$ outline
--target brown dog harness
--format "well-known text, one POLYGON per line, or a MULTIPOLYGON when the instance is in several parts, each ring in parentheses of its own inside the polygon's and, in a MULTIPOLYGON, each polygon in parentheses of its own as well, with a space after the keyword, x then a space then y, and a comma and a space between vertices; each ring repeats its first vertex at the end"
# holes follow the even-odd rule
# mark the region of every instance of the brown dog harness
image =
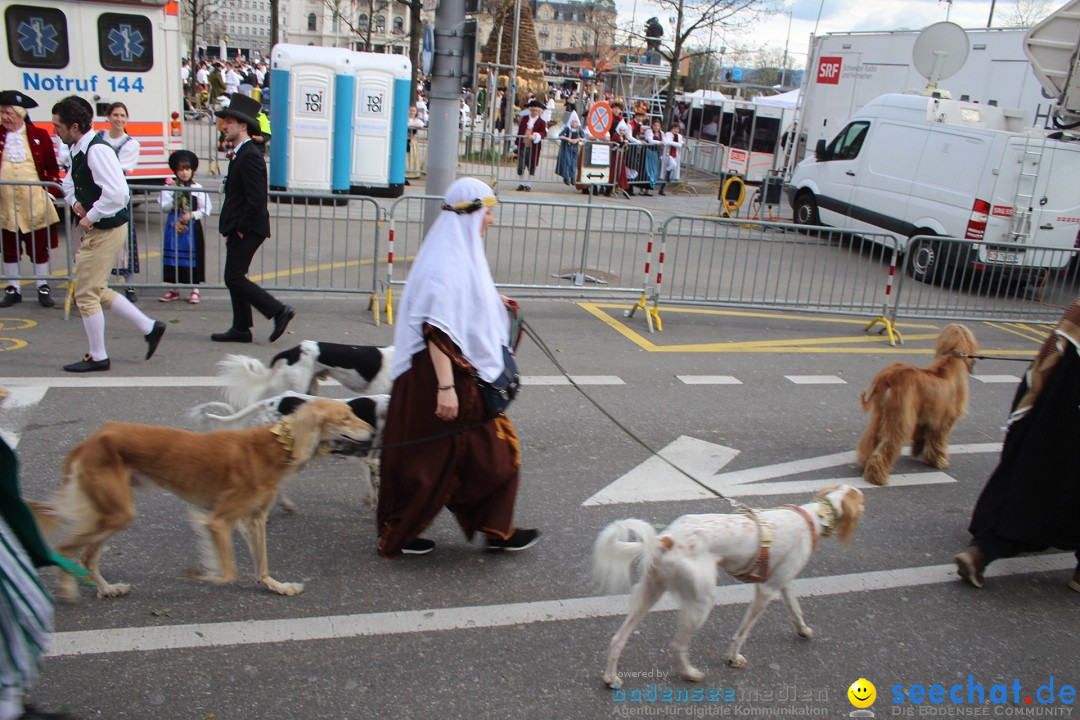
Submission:
MULTIPOLYGON (((756 511, 750 508, 741 508, 739 512, 750 517, 758 525, 759 550, 756 556, 746 568, 739 572, 732 575, 737 580, 748 583, 759 583, 768 579, 770 570, 769 562, 770 548, 774 537, 774 533, 770 525, 759 516, 756 511)), ((800 506, 794 505, 787 505, 782 508, 791 510, 803 517, 809 528, 812 540, 812 549, 816 547, 818 535, 814 521, 808 512, 800 506)))

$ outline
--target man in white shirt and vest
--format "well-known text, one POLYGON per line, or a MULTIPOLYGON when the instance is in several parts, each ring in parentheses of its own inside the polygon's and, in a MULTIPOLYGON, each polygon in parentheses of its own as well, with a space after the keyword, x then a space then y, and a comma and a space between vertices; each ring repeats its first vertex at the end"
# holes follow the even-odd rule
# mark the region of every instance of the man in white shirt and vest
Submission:
POLYGON ((65 199, 79 218, 78 227, 84 231, 75 260, 75 297, 89 342, 89 351, 82 360, 62 367, 65 371, 82 373, 109 370, 111 365, 105 346, 103 307, 136 324, 147 343, 146 359, 151 359, 166 329, 164 322, 151 320, 126 298, 110 289, 107 283, 114 258, 127 239, 129 189, 116 154, 106 142, 92 132, 93 109, 87 101, 77 96, 68 96, 52 107, 54 132, 70 147, 71 164, 69 173, 62 180, 65 199))

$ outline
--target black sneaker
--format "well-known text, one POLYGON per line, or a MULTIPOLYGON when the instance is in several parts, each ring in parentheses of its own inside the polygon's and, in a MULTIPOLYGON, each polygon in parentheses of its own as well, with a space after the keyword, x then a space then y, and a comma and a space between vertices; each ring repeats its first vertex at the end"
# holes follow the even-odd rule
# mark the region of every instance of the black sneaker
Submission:
POLYGON ((47 283, 37 287, 37 295, 40 305, 47 308, 55 307, 55 302, 51 297, 51 292, 47 283))
POLYGON ((433 551, 435 544, 432 540, 425 538, 416 538, 401 549, 402 554, 417 555, 427 554, 433 551))
POLYGON ((128 301, 134 304, 138 302, 138 297, 136 292, 134 288, 130 287, 125 287, 124 292, 126 297, 128 301))
POLYGON ((0 298, 0 308, 10 307, 15 304, 22 302, 21 294, 15 286, 9 285, 5 290, 2 298, 0 298))
POLYGON ((540 531, 536 529, 517 529, 511 537, 505 540, 498 538, 487 537, 487 550, 490 552, 504 551, 519 551, 527 549, 533 546, 538 540, 540 536, 540 531))

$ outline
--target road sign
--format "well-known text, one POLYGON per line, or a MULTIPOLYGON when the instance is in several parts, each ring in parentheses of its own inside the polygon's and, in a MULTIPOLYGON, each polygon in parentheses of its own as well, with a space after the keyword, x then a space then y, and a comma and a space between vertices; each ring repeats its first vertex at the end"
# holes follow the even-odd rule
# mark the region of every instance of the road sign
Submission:
POLYGON ((614 115, 610 106, 606 101, 600 101, 595 103, 590 107, 586 124, 588 130, 595 138, 606 140, 610 139, 610 133, 614 120, 614 115))
POLYGON ((575 184, 584 185, 606 185, 610 183, 610 145, 604 143, 585 141, 581 145, 578 182, 575 184))

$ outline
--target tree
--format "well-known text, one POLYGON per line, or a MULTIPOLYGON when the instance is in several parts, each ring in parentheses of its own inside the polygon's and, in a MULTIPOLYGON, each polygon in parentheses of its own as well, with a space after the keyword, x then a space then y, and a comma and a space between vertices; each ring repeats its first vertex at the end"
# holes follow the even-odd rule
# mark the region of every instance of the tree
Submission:
POLYGON ((600 73, 611 63, 612 57, 611 46, 616 32, 614 6, 609 2, 601 0, 591 0, 576 7, 584 11, 584 21, 581 27, 583 35, 581 39, 582 61, 587 60, 594 72, 600 73))
POLYGON ((1049 0, 1015 0, 1013 8, 1004 15, 1004 20, 1007 25, 1013 27, 1031 27, 1046 17, 1052 10, 1049 0))
POLYGON ((708 89, 709 83, 721 76, 722 68, 722 59, 706 48, 698 46, 688 49, 691 56, 688 73, 683 79, 683 89, 687 92, 693 92, 699 89, 708 89))
MULTIPOLYGON (((660 17, 668 17, 674 26, 656 52, 670 63, 670 73, 666 88, 665 125, 669 124, 674 110, 675 96, 679 86, 679 66, 684 59, 697 57, 712 52, 707 49, 690 52, 686 46, 692 36, 699 37, 702 32, 715 28, 721 36, 745 28, 761 17, 778 11, 774 0, 655 0, 655 5, 661 9, 660 17)), ((630 37, 644 44, 647 40, 642 28, 634 28, 629 33, 630 37)))
POLYGON ((279 26, 280 22, 279 15, 278 0, 270 0, 270 35, 269 39, 270 49, 278 43, 279 34, 279 26))
POLYGON ((222 0, 184 0, 184 10, 191 19, 191 41, 190 45, 192 65, 188 83, 194 88, 196 78, 198 47, 201 28, 205 28, 208 23, 219 15, 222 0))

